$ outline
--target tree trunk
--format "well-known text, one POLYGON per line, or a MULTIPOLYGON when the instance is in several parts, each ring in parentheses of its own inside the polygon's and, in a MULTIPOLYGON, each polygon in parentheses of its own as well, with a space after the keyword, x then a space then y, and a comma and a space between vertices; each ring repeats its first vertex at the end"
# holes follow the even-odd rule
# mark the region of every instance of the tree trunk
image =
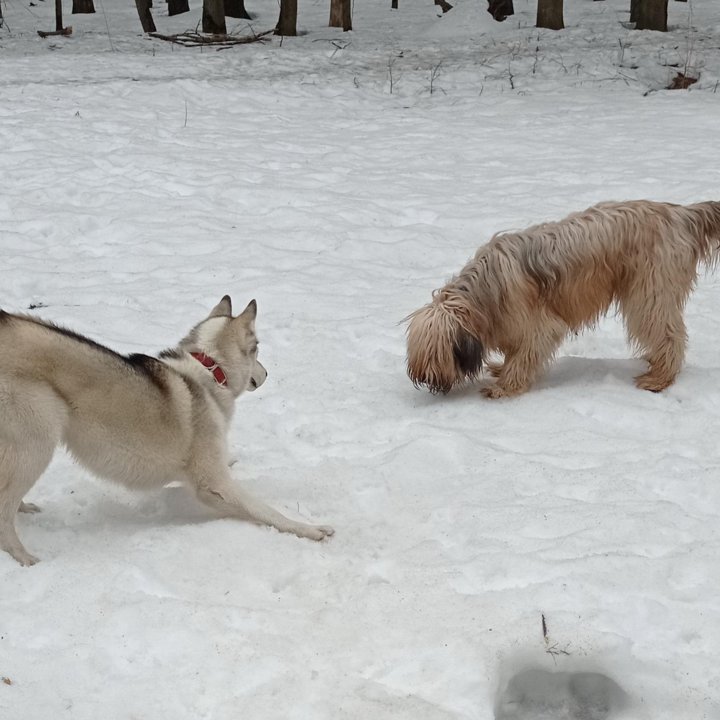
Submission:
POLYGON ((297 0, 280 0, 280 13, 277 25, 274 32, 275 35, 286 36, 297 36, 297 0))
POLYGON ((206 33, 223 35, 227 34, 225 19, 224 4, 223 0, 203 0, 202 27, 202 31, 206 33))
POLYGON ((505 20, 509 16, 514 14, 513 0, 488 0, 488 11, 496 21, 501 22, 505 20))
MULTIPOLYGON (((52 36, 70 36, 72 33, 72 27, 68 26, 67 28, 63 27, 62 12, 62 0, 55 0, 55 10, 56 30, 51 32, 49 31, 45 31, 37 30, 37 33, 40 37, 45 38, 52 36)), ((2 25, 2 14, 0 11, 0 28, 2 25)))
POLYGON ((251 19, 251 15, 247 11, 244 5, 244 0, 224 0, 224 5, 225 15, 232 18, 251 19))
POLYGON ((139 17, 144 32, 148 33, 151 32, 156 32, 156 28, 150 11, 149 0, 135 0, 135 2, 139 17))
POLYGON ((641 0, 631 0, 630 11, 630 22, 636 23, 638 18, 639 5, 641 0))
POLYGON ((55 0, 55 6, 56 28, 56 32, 60 33, 63 31, 62 8, 62 0, 55 0))
POLYGON ((555 30, 559 30, 564 28, 563 15, 563 0, 538 0, 537 13, 537 27, 555 30))
POLYGON ((189 5, 188 0, 168 0, 168 15, 171 16, 184 13, 189 11, 189 5))
POLYGON ((636 27, 637 30, 651 30, 667 32, 667 24, 668 0, 637 0, 636 27))
POLYGON ((344 32, 352 30, 351 4, 351 0, 331 0, 330 5, 330 12, 329 27, 342 27, 344 32))
POLYGON ((94 6, 93 0, 73 0, 72 10, 72 14, 90 14, 96 12, 94 6))

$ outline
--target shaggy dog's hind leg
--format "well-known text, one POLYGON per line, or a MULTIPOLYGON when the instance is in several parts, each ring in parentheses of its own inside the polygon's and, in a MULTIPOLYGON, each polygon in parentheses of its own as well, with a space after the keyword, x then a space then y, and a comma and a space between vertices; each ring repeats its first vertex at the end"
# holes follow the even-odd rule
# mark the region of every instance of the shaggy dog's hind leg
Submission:
POLYGON ((643 351, 643 358, 650 364, 647 372, 636 377, 634 382, 638 388, 658 393, 673 383, 683 364, 687 340, 687 332, 683 317, 683 309, 687 294, 681 282, 674 286, 666 287, 661 291, 653 291, 645 286, 641 296, 636 295, 622 301, 621 306, 625 319, 629 339, 635 346, 643 351))

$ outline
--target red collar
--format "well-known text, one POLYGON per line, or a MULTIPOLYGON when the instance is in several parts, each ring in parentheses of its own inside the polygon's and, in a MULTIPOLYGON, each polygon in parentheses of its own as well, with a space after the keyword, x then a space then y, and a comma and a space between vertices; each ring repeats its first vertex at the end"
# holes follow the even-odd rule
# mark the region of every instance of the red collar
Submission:
POLYGON ((227 378, 224 372, 215 359, 201 352, 192 352, 191 355, 196 359, 205 367, 211 371, 216 381, 220 386, 225 387, 227 384, 227 378))

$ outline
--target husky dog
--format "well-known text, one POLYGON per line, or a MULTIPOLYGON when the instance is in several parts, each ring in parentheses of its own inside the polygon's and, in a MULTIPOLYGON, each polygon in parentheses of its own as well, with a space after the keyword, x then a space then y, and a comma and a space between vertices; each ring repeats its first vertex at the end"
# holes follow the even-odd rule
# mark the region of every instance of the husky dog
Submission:
POLYGON ((229 476, 226 437, 236 399, 246 390, 252 391, 264 383, 267 373, 257 359, 258 345, 255 333, 256 301, 252 300, 241 314, 233 318, 230 298, 226 295, 202 322, 195 326, 175 349, 164 351, 156 358, 140 354, 124 356, 75 333, 27 315, 15 315, 0 311, 0 547, 23 565, 32 565, 38 560, 24 548, 17 535, 14 522, 17 511, 36 512, 39 508, 22 500, 50 462, 57 445, 64 444, 77 461, 95 474, 138 490, 159 487, 179 478, 194 488, 199 499, 224 515, 245 519, 318 541, 333 534, 332 528, 293 521, 236 486, 229 476))
POLYGON ((478 377, 484 365, 498 380, 481 391, 490 399, 523 394, 555 353, 566 335, 594 325, 615 304, 623 317, 630 342, 648 363, 648 371, 635 378, 637 387, 658 393, 673 383, 683 363, 687 338, 683 314, 685 303, 695 283, 698 263, 716 264, 720 255, 720 202, 709 201, 686 206, 647 200, 600 204, 561 220, 534 226, 522 231, 495 235, 451 281, 433 293, 433 301, 408 316, 407 371, 415 386, 426 385, 431 392, 447 392, 460 383, 478 377), (486 356, 494 351, 503 355, 503 363, 487 363, 486 356))

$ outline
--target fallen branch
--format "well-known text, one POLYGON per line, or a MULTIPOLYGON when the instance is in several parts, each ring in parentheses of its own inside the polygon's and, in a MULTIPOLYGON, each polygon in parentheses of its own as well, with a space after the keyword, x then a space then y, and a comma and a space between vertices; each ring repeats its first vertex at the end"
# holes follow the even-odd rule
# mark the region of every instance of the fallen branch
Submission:
POLYGON ((38 35, 42 38, 46 38, 50 36, 70 36, 72 33, 72 26, 68 26, 56 31, 37 31, 38 35))
POLYGON ((230 47, 234 45, 258 42, 265 42, 265 36, 272 34, 273 30, 268 31, 250 36, 239 36, 219 34, 211 34, 205 35, 193 31, 189 31, 177 34, 167 35, 156 32, 148 33, 148 36, 188 47, 194 47, 210 45, 220 48, 230 47))

